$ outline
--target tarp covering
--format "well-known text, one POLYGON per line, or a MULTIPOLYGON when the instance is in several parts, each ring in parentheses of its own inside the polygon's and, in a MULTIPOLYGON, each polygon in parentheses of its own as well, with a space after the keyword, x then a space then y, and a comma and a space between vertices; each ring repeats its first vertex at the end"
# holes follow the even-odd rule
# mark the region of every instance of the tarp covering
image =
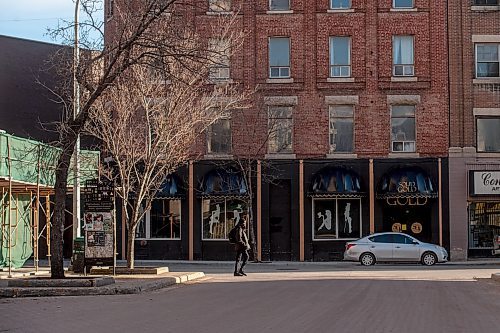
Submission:
MULTIPOLYGON (((0 133, 0 177, 8 179, 11 174, 13 181, 28 184, 37 184, 39 178, 40 185, 45 186, 53 186, 55 183, 55 173, 58 157, 61 151, 60 149, 43 143, 2 133, 0 133), (9 166, 12 167, 9 173, 9 166), (37 171, 40 170, 39 176, 37 171)), ((99 161, 99 151, 92 151, 82 150, 80 155, 81 159, 80 167, 81 183, 83 186, 85 180, 89 179, 96 178, 99 161)), ((71 171, 68 180, 68 185, 72 185, 72 174, 71 171)))
MULTIPOLYGON (((30 195, 16 195, 12 197, 10 216, 10 229, 11 235, 10 246, 11 250, 10 257, 12 258, 11 265, 12 268, 19 268, 23 266, 26 260, 30 258, 33 252, 32 243, 31 220, 32 222, 30 199, 30 195)), ((9 211, 8 200, 8 194, 4 192, 4 196, 0 198, 0 212, 2 223, 2 228, 0 228, 0 267, 9 267, 9 220, 7 215, 9 211)))

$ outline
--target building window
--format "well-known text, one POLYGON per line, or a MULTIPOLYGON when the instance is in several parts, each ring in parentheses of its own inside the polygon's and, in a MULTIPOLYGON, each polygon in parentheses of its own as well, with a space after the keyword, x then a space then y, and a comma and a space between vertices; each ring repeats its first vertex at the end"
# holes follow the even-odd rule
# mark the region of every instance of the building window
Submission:
POLYGON ((416 152, 415 145, 416 136, 415 123, 415 105, 393 105, 391 108, 391 144, 393 152, 416 152))
POLYGON ((202 205, 202 235, 203 240, 227 240, 227 236, 229 232, 240 219, 245 218, 248 222, 248 213, 247 204, 244 200, 238 199, 218 198, 216 199, 204 199, 202 205))
POLYGON ((393 0, 393 8, 413 8, 414 6, 413 0, 393 0))
POLYGON ((476 118, 477 136, 477 152, 500 152, 500 118, 476 118))
POLYGON ((210 69, 209 75, 210 79, 219 81, 229 79, 230 75, 230 46, 228 40, 214 39, 210 39, 209 44, 209 48, 212 53, 213 51, 213 64, 210 69))
POLYGON ((500 77, 499 67, 500 61, 500 44, 492 43, 487 44, 476 44, 476 78, 491 77, 500 77))
POLYGON ((313 199, 313 240, 349 239, 356 239, 361 237, 361 199, 329 199, 313 199))
POLYGON ((354 107, 351 105, 333 105, 329 107, 329 137, 330 153, 349 153, 353 152, 354 134, 354 107))
POLYGON ((292 107, 286 106, 269 106, 268 143, 268 153, 281 154, 292 153, 292 128, 293 124, 292 119, 292 107))
POLYGON ((351 0, 330 0, 330 9, 349 9, 351 6, 351 0))
POLYGON ((208 134, 208 148, 207 150, 209 154, 230 154, 231 152, 232 141, 231 130, 231 120, 227 118, 223 118, 218 120, 209 127, 208 134))
POLYGON ((269 40, 269 58, 270 74, 270 78, 290 78, 290 38, 286 37, 270 37, 269 40))
POLYGON ((474 5, 476 5, 491 6, 489 5, 495 6, 500 4, 499 0, 474 0, 474 5))
POLYGON ((269 0, 269 9, 272 11, 285 11, 290 10, 290 0, 269 0))
POLYGON ((469 207, 469 249, 494 249, 494 239, 500 236, 500 203, 492 202, 472 202, 469 207))
POLYGON ((414 76, 414 40, 413 36, 393 36, 393 76, 414 76))
POLYGON ((209 0, 209 11, 216 12, 230 12, 231 10, 231 1, 229 0, 209 0))
POLYGON ((145 213, 144 217, 138 224, 136 232, 136 237, 139 239, 181 239, 181 200, 177 199, 155 199, 152 203, 151 209, 145 213))
POLYGON ((351 37, 330 37, 330 77, 351 77, 351 66, 350 51, 351 37))
POLYGON ((107 7, 106 14, 106 18, 109 19, 114 15, 114 0, 107 0, 107 7))

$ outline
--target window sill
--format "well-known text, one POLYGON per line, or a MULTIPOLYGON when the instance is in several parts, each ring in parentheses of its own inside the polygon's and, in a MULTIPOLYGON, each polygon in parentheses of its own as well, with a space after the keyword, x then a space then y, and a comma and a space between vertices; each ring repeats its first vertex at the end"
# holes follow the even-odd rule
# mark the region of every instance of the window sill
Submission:
POLYGON ((351 13, 355 12, 355 10, 351 8, 349 9, 329 9, 328 8, 327 13, 351 13))
POLYGON ((476 156, 479 158, 500 158, 500 152, 477 152, 476 156))
POLYGON ((272 154, 274 153, 270 153, 265 155, 265 159, 296 159, 296 154, 291 153, 289 154, 278 153, 272 154))
POLYGON ((401 76, 402 77, 396 76, 392 76, 391 79, 392 82, 417 82, 418 80, 418 78, 414 76, 407 76, 409 77, 401 76))
POLYGON ((231 154, 218 154, 210 153, 204 155, 204 159, 220 160, 224 160, 233 159, 233 155, 231 154))
POLYGON ((232 11, 207 11, 206 14, 207 15, 215 16, 220 15, 232 15, 235 13, 232 11))
POLYGON ((292 78, 270 78, 266 80, 266 83, 277 84, 289 83, 293 83, 294 81, 294 79, 292 78))
POLYGON ((267 13, 266 14, 274 15, 287 14, 292 14, 295 12, 292 10, 269 10, 265 12, 267 13))
POLYGON ((351 153, 329 153, 331 154, 326 154, 326 158, 331 159, 353 159, 358 157, 357 154, 351 153))
POLYGON ((419 153, 411 152, 392 152, 387 156, 390 158, 418 158, 420 157, 419 153))
POLYGON ((135 240, 138 241, 179 241, 182 239, 180 238, 140 238, 136 237, 135 240))
POLYGON ((390 11, 393 12, 416 12, 419 10, 416 8, 391 8, 390 11))
POLYGON ((474 6, 475 5, 471 6, 471 11, 499 11, 500 9, 500 5, 482 6, 480 5, 474 6))
POLYGON ((355 82, 355 79, 352 77, 328 77, 327 80, 327 82, 332 83, 350 83, 355 82))
POLYGON ((473 84, 500 84, 500 77, 491 77, 487 78, 477 78, 473 79, 473 84))

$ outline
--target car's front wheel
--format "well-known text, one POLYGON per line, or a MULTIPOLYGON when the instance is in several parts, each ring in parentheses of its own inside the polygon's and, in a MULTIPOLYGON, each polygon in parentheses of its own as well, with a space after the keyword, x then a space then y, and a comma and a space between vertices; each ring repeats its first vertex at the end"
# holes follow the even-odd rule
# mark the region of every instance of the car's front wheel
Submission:
POLYGON ((369 253, 364 253, 360 256, 359 260, 362 265, 367 266, 374 265, 376 261, 375 257, 373 254, 369 253))
POLYGON ((434 253, 430 252, 426 252, 422 255, 421 262, 422 264, 427 266, 431 266, 435 264, 437 261, 437 257, 434 253))

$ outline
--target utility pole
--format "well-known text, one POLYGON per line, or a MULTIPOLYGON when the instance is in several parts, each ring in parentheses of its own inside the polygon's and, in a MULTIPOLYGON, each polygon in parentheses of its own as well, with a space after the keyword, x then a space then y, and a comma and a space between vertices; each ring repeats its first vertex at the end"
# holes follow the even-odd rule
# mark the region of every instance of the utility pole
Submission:
MULTIPOLYGON (((80 236, 80 168, 80 136, 78 135, 75 147, 73 166, 73 239, 72 247, 74 251, 75 238, 80 236)), ((74 41, 73 64, 73 119, 75 119, 79 113, 80 103, 80 91, 77 79, 77 72, 80 58, 79 49, 79 6, 80 0, 75 0, 74 25, 74 41)))

